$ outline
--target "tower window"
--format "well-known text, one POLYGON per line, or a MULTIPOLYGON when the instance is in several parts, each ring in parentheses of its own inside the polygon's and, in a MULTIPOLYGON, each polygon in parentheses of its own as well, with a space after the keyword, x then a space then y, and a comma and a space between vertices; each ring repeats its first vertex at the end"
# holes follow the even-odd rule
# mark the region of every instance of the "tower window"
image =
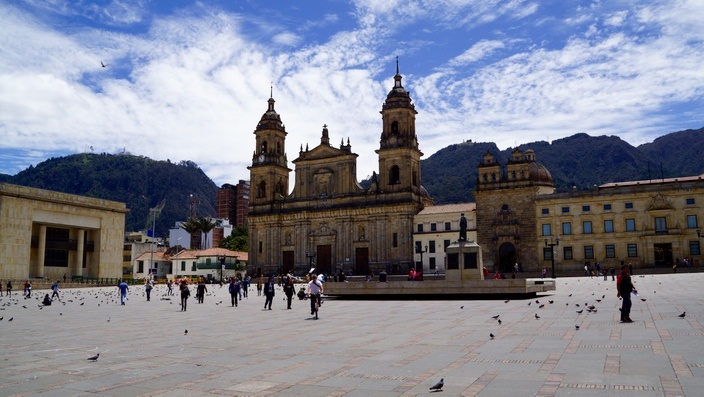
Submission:
POLYGON ((392 184, 399 184, 400 182, 400 171, 398 166, 395 165, 390 169, 389 174, 389 183, 392 184))
POLYGON ((266 153, 267 151, 267 142, 265 141, 264 140, 261 146, 261 153, 266 153))
POLYGON ((266 182, 262 180, 258 186, 257 198, 265 198, 266 196, 266 182))
POLYGON ((391 125, 391 134, 394 135, 398 135, 399 133, 398 123, 397 121, 393 121, 391 125))

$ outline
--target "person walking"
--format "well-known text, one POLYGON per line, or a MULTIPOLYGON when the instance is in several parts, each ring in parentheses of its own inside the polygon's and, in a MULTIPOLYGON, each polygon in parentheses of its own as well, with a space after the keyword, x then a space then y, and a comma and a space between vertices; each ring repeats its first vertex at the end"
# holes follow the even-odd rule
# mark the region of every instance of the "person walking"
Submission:
POLYGON ((173 296, 173 283, 170 278, 168 281, 167 279, 167 285, 168 289, 167 294, 169 296, 173 296))
POLYGON ((262 295, 263 281, 263 275, 261 275, 257 280, 256 289, 257 287, 257 295, 260 296, 262 295))
POLYGON ((181 307, 181 311, 186 311, 187 307, 187 301, 190 296, 190 290, 188 286, 188 281, 185 279, 181 281, 180 285, 181 307))
POLYGON ((27 298, 31 298, 32 286, 31 281, 30 283, 28 279, 26 282, 26 296, 27 298))
POLYGON ((250 279, 252 279, 248 276, 242 280, 242 290, 244 295, 245 296, 243 297, 248 299, 248 291, 250 284, 250 279))
POLYGON ((288 276, 290 277, 287 277, 283 288, 285 296, 286 296, 287 304, 287 309, 291 309, 292 300, 295 293, 295 288, 293 280, 293 277, 288 276))
POLYGON ((241 286, 239 280, 235 277, 231 277, 230 279, 230 283, 228 287, 228 292, 230 293, 231 297, 231 305, 235 307, 239 306, 238 305, 238 297, 240 292, 241 286))
POLYGON ((612 277, 612 281, 615 281, 615 267, 612 265, 610 269, 610 272, 612 277))
POLYGON ((12 285, 11 280, 8 279, 8 280, 6 284, 6 295, 9 297, 11 297, 12 285))
POLYGON ((318 319, 318 313, 321 302, 321 296, 323 292, 323 284, 317 280, 317 277, 314 273, 311 277, 311 280, 308 284, 309 289, 310 293, 311 311, 311 315, 315 315, 315 319, 318 319))
POLYGON ((51 299, 53 300, 55 296, 59 302, 61 302, 59 294, 59 280, 57 280, 52 284, 51 288, 52 292, 51 299))
POLYGON ((636 290, 633 284, 630 276, 628 267, 624 265, 621 269, 621 273, 617 279, 617 297, 622 298, 621 318, 621 322, 626 323, 630 323, 634 321, 630 317, 630 312, 632 304, 631 299, 631 293, 636 290))
POLYGON ((129 290, 128 284, 124 281, 122 281, 118 286, 120 292, 121 304, 121 305, 125 305, 126 303, 127 298, 127 294, 129 290))
POLYGON ((151 280, 147 280, 145 284, 145 289, 147 301, 150 301, 151 292, 153 288, 153 285, 151 280))
POLYGON ((264 306, 264 309, 267 309, 272 310, 271 306, 272 306, 274 295, 275 297, 275 282, 273 274, 263 286, 263 291, 266 298, 264 306))
POLYGON ((198 284, 197 287, 197 293, 196 295, 197 299, 198 304, 202 304, 204 300, 204 296, 207 291, 207 288, 203 279, 201 279, 198 284))

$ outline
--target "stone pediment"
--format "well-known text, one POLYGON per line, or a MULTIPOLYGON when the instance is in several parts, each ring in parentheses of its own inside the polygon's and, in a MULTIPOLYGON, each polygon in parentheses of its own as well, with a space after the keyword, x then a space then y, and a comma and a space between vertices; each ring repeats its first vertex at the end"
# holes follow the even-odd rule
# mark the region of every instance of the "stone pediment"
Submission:
POLYGON ((311 150, 301 153, 298 159, 294 160, 294 162, 318 160, 336 158, 334 157, 343 157, 349 155, 349 153, 339 149, 326 145, 319 145, 311 150))

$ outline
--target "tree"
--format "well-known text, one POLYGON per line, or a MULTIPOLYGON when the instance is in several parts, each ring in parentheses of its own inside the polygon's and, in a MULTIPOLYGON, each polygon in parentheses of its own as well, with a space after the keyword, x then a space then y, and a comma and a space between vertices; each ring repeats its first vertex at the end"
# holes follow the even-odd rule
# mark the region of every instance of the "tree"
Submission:
MULTIPOLYGON (((196 241, 195 236, 196 232, 200 231, 200 225, 197 219, 190 217, 186 222, 182 222, 179 224, 180 228, 186 231, 190 236, 190 242, 189 246, 193 249, 196 245, 196 241)), ((198 244, 200 243, 200 239, 198 239, 198 244)))
POLYGON ((214 219, 207 217, 200 217, 197 222, 199 226, 199 230, 205 234, 206 238, 205 247, 204 245, 203 249, 207 249, 208 234, 219 224, 214 219))
POLYGON ((220 244, 220 247, 228 249, 232 251, 248 252, 248 231, 247 227, 241 226, 236 228, 232 231, 231 235, 223 239, 220 244))

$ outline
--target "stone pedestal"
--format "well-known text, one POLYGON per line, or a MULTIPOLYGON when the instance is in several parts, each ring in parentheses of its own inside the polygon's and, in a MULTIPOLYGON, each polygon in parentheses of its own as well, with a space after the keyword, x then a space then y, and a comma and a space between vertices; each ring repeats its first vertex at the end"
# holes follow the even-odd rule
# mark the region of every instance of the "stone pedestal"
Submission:
POLYGON ((446 280, 450 281, 469 280, 483 280, 483 263, 481 247, 473 241, 455 241, 446 248, 446 280))

